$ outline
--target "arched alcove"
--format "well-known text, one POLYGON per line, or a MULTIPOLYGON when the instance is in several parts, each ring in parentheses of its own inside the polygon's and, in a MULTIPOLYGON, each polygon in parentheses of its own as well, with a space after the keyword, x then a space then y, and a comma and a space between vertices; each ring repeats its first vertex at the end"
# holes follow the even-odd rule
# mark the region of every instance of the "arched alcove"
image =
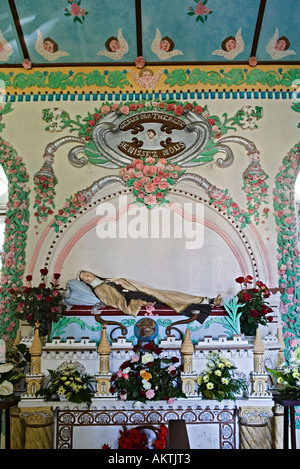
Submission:
POLYGON ((102 276, 131 278, 156 288, 177 290, 193 294, 200 293, 206 296, 214 296, 220 293, 228 298, 235 294, 238 288, 234 280, 237 276, 250 274, 255 279, 260 278, 272 285, 272 276, 269 259, 263 242, 255 226, 251 224, 244 229, 230 216, 210 204, 203 190, 188 183, 170 191, 170 205, 164 208, 151 210, 134 205, 130 189, 117 190, 118 186, 96 195, 88 205, 80 210, 74 218, 69 219, 56 233, 50 223, 42 235, 31 260, 30 273, 38 276, 40 265, 46 265, 50 272, 61 272, 65 279, 74 278, 79 269, 91 270, 102 276))

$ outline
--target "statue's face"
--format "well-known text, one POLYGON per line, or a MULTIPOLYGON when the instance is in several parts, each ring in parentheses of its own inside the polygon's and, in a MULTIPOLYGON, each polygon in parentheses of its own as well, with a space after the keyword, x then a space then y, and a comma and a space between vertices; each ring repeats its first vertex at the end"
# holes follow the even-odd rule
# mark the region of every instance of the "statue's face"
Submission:
POLYGON ((80 279, 85 282, 90 282, 94 280, 95 279, 95 275, 92 273, 88 271, 84 271, 80 273, 80 279))

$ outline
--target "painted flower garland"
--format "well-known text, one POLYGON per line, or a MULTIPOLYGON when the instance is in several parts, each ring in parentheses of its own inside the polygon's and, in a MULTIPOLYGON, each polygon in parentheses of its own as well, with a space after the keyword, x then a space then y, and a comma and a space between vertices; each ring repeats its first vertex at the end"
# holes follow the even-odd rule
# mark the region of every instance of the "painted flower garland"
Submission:
POLYGON ((0 142, 0 161, 8 178, 9 196, 9 201, 7 205, 5 236, 3 251, 3 262, 2 266, 0 291, 1 295, 0 312, 0 334, 4 340, 8 340, 13 334, 17 323, 12 319, 11 304, 12 299, 9 290, 13 288, 20 288, 22 284, 22 277, 24 273, 25 255, 25 249, 27 237, 27 232, 29 224, 29 192, 28 181, 29 177, 22 159, 12 147, 9 142, 4 141, 1 137, 0 142))
POLYGON ((295 181, 300 169, 300 145, 298 142, 284 158, 279 172, 276 177, 273 201, 275 213, 278 247, 278 252, 277 256, 278 262, 279 286, 285 288, 285 293, 281 295, 280 309, 283 325, 283 336, 287 346, 285 351, 287 358, 290 351, 295 349, 299 344, 300 318, 299 314, 300 310, 300 278, 299 249, 297 231, 297 221, 295 212, 294 191, 295 181))
POLYGON ((34 177, 35 189, 35 199, 33 207, 35 209, 34 215, 38 223, 40 223, 47 220, 48 215, 53 215, 53 210, 55 207, 54 199, 56 194, 55 190, 56 180, 52 177, 48 177, 44 175, 40 175, 34 177))
POLYGON ((58 232, 61 225, 65 224, 68 220, 76 215, 80 210, 86 206, 87 201, 82 193, 79 191, 72 196, 68 199, 66 201, 62 209, 61 208, 54 217, 54 223, 50 226, 54 227, 55 231, 58 232))

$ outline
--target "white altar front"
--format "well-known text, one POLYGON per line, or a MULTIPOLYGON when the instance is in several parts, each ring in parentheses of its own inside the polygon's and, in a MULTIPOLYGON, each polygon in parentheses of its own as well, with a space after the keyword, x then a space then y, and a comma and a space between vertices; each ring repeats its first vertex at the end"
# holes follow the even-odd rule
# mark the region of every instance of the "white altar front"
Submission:
MULTIPOLYGON (((236 365, 238 376, 246 380, 249 389, 234 401, 226 400, 220 401, 203 399, 196 391, 186 392, 186 398, 178 398, 171 405, 164 401, 149 401, 145 403, 121 400, 106 390, 96 392, 90 407, 66 401, 45 401, 27 390, 22 396, 18 407, 12 412, 15 435, 22 433, 22 437, 12 443, 19 447, 34 448, 77 449, 101 449, 104 444, 116 450, 121 429, 126 428, 168 425, 169 420, 185 420, 190 449, 282 449, 283 411, 272 399, 272 389, 274 385, 265 371, 257 372, 255 365, 258 356, 253 343, 236 331, 228 329, 228 312, 223 308, 213 308, 212 313, 203 324, 189 320, 185 317, 172 314, 169 309, 162 309, 150 318, 158 325, 155 339, 166 357, 176 356, 181 361, 183 338, 188 329, 193 346, 192 366, 194 379, 206 366, 209 351, 217 350, 236 365)), ((110 371, 114 371, 134 354, 133 345, 136 341, 134 325, 145 317, 145 311, 135 318, 129 317, 107 308, 100 314, 92 315, 89 308, 78 307, 70 310, 62 320, 62 325, 56 324, 56 332, 61 331, 61 336, 53 337, 41 349, 41 372, 39 376, 29 373, 26 377, 27 384, 41 382, 47 378, 47 370, 56 368, 63 362, 79 362, 89 374, 98 374, 101 356, 100 338, 103 333, 103 323, 107 324, 107 336, 110 343, 109 365, 110 371)), ((263 328, 261 332, 264 351, 261 358, 266 366, 276 367, 283 350, 280 332, 274 333, 275 322, 273 329, 263 328)), ((33 341, 32 336, 23 336, 22 341, 29 344, 33 341)), ((149 440, 155 436, 149 429, 149 440)))

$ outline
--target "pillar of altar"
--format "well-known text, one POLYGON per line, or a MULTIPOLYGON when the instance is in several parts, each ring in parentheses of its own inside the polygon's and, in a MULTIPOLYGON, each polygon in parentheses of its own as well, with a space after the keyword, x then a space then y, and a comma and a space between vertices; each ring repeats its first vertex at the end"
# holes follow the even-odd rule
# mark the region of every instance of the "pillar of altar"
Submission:
POLYGON ((38 406, 34 407, 22 407, 14 410, 11 414, 11 449, 53 449, 54 447, 53 437, 54 433, 54 416, 52 408, 49 406, 38 406))

